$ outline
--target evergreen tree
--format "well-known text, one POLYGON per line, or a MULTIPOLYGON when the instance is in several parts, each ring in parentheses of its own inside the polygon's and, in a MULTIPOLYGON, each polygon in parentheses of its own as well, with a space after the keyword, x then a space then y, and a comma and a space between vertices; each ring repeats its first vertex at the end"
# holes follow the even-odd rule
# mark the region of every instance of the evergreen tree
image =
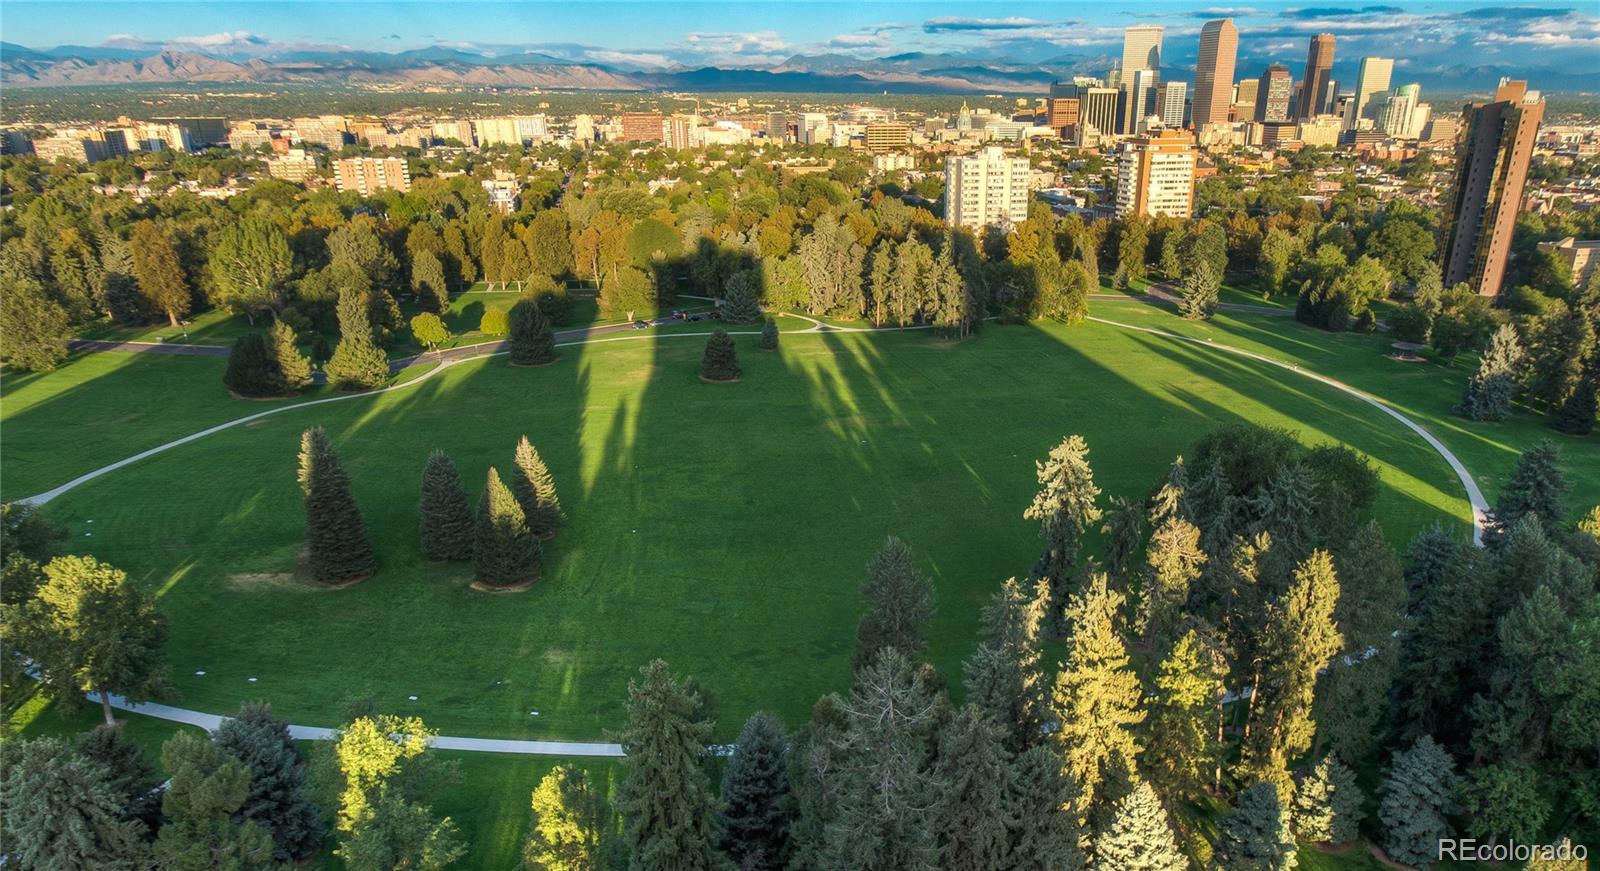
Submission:
POLYGON ((829 833, 834 826, 845 781, 843 774, 845 754, 844 745, 848 722, 843 701, 834 693, 821 698, 813 707, 811 720, 796 736, 788 758, 791 785, 796 813, 791 825, 792 868, 822 868, 824 855, 830 845, 829 833))
POLYGON ((1292 871, 1297 865, 1296 844, 1290 829, 1290 813, 1282 806, 1275 784, 1261 781, 1241 793, 1236 807, 1221 819, 1218 826, 1218 839, 1214 849, 1212 867, 1218 871, 1292 871))
POLYGON ((1138 216, 1132 216, 1123 220, 1118 238, 1118 271, 1123 275, 1126 282, 1145 279, 1146 274, 1146 256, 1149 239, 1145 220, 1138 216))
POLYGON ((1331 667, 1318 679, 1313 714, 1317 725, 1316 750, 1326 747, 1346 759, 1362 759, 1373 749, 1397 670, 1400 633, 1408 602, 1402 569, 1380 526, 1374 521, 1359 529, 1335 556, 1340 592, 1333 616, 1343 641, 1341 658, 1361 664, 1359 668, 1331 667))
POLYGON ((1342 844, 1359 838, 1359 825, 1362 818, 1365 798, 1356 781, 1355 772, 1331 755, 1324 758, 1299 780, 1296 791, 1293 814, 1294 831, 1299 837, 1307 841, 1342 844))
POLYGON ((102 764, 78 754, 62 739, 48 737, 37 739, 9 739, 0 746, 0 806, 0 836, 6 855, 24 868, 50 869, 93 868, 114 871, 140 871, 148 866, 148 848, 143 839, 145 824, 124 817, 125 798, 113 787, 109 773, 102 764))
POLYGON ((1512 402, 1520 380, 1520 370, 1524 356, 1515 328, 1510 324, 1502 324, 1495 332, 1487 349, 1481 359, 1479 369, 1467 384, 1460 402, 1454 408, 1454 412, 1476 421, 1501 421, 1512 414, 1512 402))
POLYGON ((1009 821, 1012 825, 1009 868, 1019 871, 1080 871, 1084 866, 1084 855, 1079 845, 1082 835, 1075 810, 1079 799, 1076 785, 1062 767, 1061 760, 1052 746, 1040 745, 1025 750, 1015 758, 1009 821))
POLYGON ((431 561, 460 561, 472 558, 475 523, 473 511, 455 465, 443 451, 435 450, 430 454, 423 473, 419 509, 421 549, 424 556, 431 561))
POLYGON ((1093 843, 1094 860, 1091 866, 1095 871, 1187 871, 1189 862, 1179 850, 1165 810, 1151 786, 1141 782, 1115 804, 1110 825, 1096 836, 1093 843))
POLYGON ((1175 644, 1158 669, 1149 720, 1149 738, 1144 760, 1154 787, 1170 802, 1199 798, 1212 776, 1222 751, 1216 729, 1224 688, 1222 681, 1226 674, 1226 664, 1220 651, 1191 629, 1175 644))
POLYGON ((1453 760, 1431 737, 1422 736, 1409 749, 1395 754, 1380 790, 1379 816, 1383 833, 1382 844, 1388 856, 1398 862, 1424 868, 1431 867, 1438 859, 1438 843, 1453 832, 1445 816, 1455 811, 1454 797, 1458 784, 1453 760))
POLYGON ((312 382, 312 366, 310 360, 298 349, 298 337, 292 327, 280 320, 275 320, 269 331, 268 338, 272 354, 285 389, 292 391, 300 390, 312 382))
POLYGON ((726 279, 723 289, 723 302, 721 308, 724 322, 737 324, 750 324, 761 320, 760 293, 760 275, 757 269, 746 269, 736 272, 726 279))
POLYGON ((263 703, 248 703, 242 706, 237 716, 224 720, 212 737, 219 748, 245 765, 249 772, 249 790, 237 813, 240 818, 258 823, 272 837, 275 859, 299 861, 311 856, 320 849, 325 829, 320 811, 312 801, 308 766, 290 735, 288 722, 272 713, 270 705, 263 703))
POLYGON ((521 300, 512 307, 509 316, 509 346, 511 362, 516 365, 533 366, 548 364, 557 360, 554 336, 543 312, 535 302, 528 300, 521 300))
POLYGON ((371 575, 376 567, 376 561, 365 526, 350 489, 349 479, 327 433, 319 426, 307 430, 302 434, 299 458, 298 480, 304 495, 310 568, 314 579, 325 584, 353 582, 371 575))
POLYGON ((383 351, 374 343, 365 295, 355 288, 346 288, 340 292, 337 308, 340 331, 340 339, 324 368, 331 384, 340 389, 371 389, 386 383, 389 376, 388 360, 383 351))
POLYGON ((1102 799, 1101 788, 1107 765, 1118 757, 1132 764, 1141 752, 1133 731, 1145 718, 1138 678, 1132 671, 1124 643, 1115 626, 1125 597, 1108 588, 1104 574, 1094 574, 1086 588, 1069 601, 1066 611, 1071 628, 1066 659, 1056 679, 1051 706, 1061 726, 1054 734, 1067 770, 1082 789, 1078 811, 1082 813, 1102 799))
POLYGON ((1039 741, 1043 734, 1043 678, 1040 662, 1040 632, 1048 590, 1042 583, 1031 597, 1014 578, 1006 581, 982 613, 983 641, 964 667, 967 703, 982 710, 994 721, 1007 729, 1006 746, 1014 752, 1019 752, 1039 741))
POLYGON ((1490 520, 1495 529, 1502 534, 1509 530, 1524 516, 1534 515, 1547 525, 1560 524, 1566 517, 1566 497, 1570 487, 1560 468, 1561 451, 1552 441, 1544 440, 1523 452, 1490 514, 1490 520))
POLYGON ((1209 319, 1216 309, 1219 301, 1220 277, 1207 262, 1199 262, 1189 270, 1183 281, 1183 296, 1179 305, 1184 317, 1193 320, 1209 319))
POLYGON ((1132 567, 1138 545, 1145 532, 1144 507, 1137 502, 1120 496, 1112 497, 1110 509, 1105 512, 1105 521, 1100 530, 1106 537, 1104 553, 1108 575, 1114 579, 1125 579, 1132 567))
POLYGON ((159 866, 164 869, 265 869, 273 866, 273 841, 267 831, 255 821, 237 816, 249 796, 251 769, 205 737, 182 731, 162 745, 162 766, 171 774, 161 805, 166 818, 153 849, 159 866))
POLYGON ((1288 590, 1270 611, 1254 678, 1243 757, 1245 769, 1265 778, 1268 773, 1285 770, 1289 761, 1310 749, 1315 730, 1312 710, 1317 679, 1343 644, 1333 614, 1339 595, 1339 585, 1330 554, 1319 549, 1297 567, 1288 590))
POLYGON ((75 743, 76 751, 87 759, 105 766, 108 786, 121 800, 120 818, 139 821, 152 830, 159 822, 159 800, 157 790, 161 783, 154 765, 146 758, 143 748, 126 737, 120 726, 102 724, 78 737, 75 743))
POLYGON ((512 490, 523 509, 530 527, 539 538, 547 540, 555 536, 563 518, 559 499, 552 475, 541 457, 525 435, 519 439, 514 456, 515 470, 512 481, 512 490))
POLYGON ((1045 462, 1036 461, 1036 471, 1039 488, 1032 503, 1024 512, 1024 518, 1039 521, 1046 548, 1034 570, 1036 576, 1049 581, 1051 594, 1047 612, 1054 613, 1066 599, 1068 584, 1077 572, 1079 544, 1083 535, 1102 515, 1095 503, 1102 491, 1095 485, 1088 457, 1088 447, 1081 436, 1073 435, 1051 450, 1045 462))
POLYGON ((1009 837, 1017 822, 1009 817, 1014 810, 1011 779, 1014 773, 1012 759, 1003 744, 1007 731, 978 708, 968 705, 959 710, 952 722, 945 726, 939 738, 934 775, 943 793, 934 812, 937 818, 941 858, 939 868, 978 871, 1007 867, 1009 856, 1009 837))
POLYGON ((1200 577, 1208 556, 1200 548, 1201 530, 1184 518, 1173 516, 1162 522, 1151 537, 1146 554, 1148 569, 1145 575, 1140 605, 1139 628, 1154 650, 1164 649, 1177 628, 1192 586, 1200 577))
POLYGON ((436 252, 425 250, 416 252, 411 260, 411 286, 419 301, 436 311, 445 311, 449 305, 449 289, 443 265, 436 252))
POLYGON ((700 763, 713 724, 699 719, 701 696, 670 673, 665 662, 656 659, 641 669, 642 680, 629 682, 628 724, 619 737, 626 756, 624 777, 617 798, 634 867, 703 871, 722 867, 724 862, 716 850, 712 816, 714 803, 700 763))
POLYGON ((603 795, 594 788, 583 770, 574 766, 558 765, 541 780, 531 796, 531 805, 534 818, 532 829, 523 849, 523 866, 530 871, 601 871, 609 866, 612 827, 610 810, 603 795))
POLYGON ((930 769, 932 738, 939 711, 938 701, 926 687, 922 673, 898 649, 888 647, 858 673, 845 712, 848 722, 843 739, 844 754, 840 790, 821 867, 865 871, 935 871, 940 865, 934 813, 940 786, 930 769))
POLYGON ((1571 394, 1552 417, 1551 426, 1558 431, 1571 435, 1584 436, 1592 432, 1595 426, 1600 387, 1600 353, 1596 353, 1586 367, 1583 375, 1577 382, 1571 394))
POLYGON ((933 614, 932 590, 929 581, 916 568, 910 548, 897 538, 888 537, 869 564, 861 590, 868 606, 859 623, 853 664, 857 671, 876 660, 883 649, 894 648, 912 662, 926 649, 925 629, 933 614))
POLYGON ((790 828, 794 811, 787 765, 788 741, 782 721, 772 714, 758 711, 748 719, 740 733, 724 773, 721 792, 722 810, 718 818, 721 831, 721 849, 744 871, 785 868, 790 854, 790 828))
POLYGON ((129 582, 125 572, 88 556, 61 556, 50 561, 43 569, 46 579, 33 600, 25 605, 15 628, 6 627, 14 650, 27 651, 43 684, 70 700, 87 691, 99 695, 106 725, 115 725, 108 696, 115 692, 134 702, 144 701, 166 690, 167 677, 162 648, 167 636, 167 618, 157 610, 153 595, 129 582))
POLYGON ((224 385, 233 393, 243 397, 272 397, 284 395, 288 389, 267 337, 260 333, 249 333, 237 338, 230 350, 226 369, 223 376, 224 385))
POLYGON ((719 326, 714 331, 707 341, 702 361, 701 379, 711 381, 728 381, 737 380, 740 370, 737 362, 735 345, 732 338, 719 326))
POLYGON ((493 587, 506 587, 537 580, 541 572, 542 550, 537 537, 528 525, 522 508, 513 494, 502 482, 496 469, 491 466, 478 506, 473 545, 475 576, 479 583, 493 587))
POLYGON ((772 317, 767 317, 762 329, 759 343, 761 348, 765 350, 777 350, 779 343, 779 331, 775 322, 772 317))

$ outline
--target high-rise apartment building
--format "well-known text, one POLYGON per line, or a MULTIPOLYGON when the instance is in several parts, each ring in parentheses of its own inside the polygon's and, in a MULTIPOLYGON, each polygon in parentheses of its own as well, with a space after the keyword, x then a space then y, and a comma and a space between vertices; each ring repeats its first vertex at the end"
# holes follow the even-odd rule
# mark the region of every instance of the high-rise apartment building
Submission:
POLYGON ((410 179, 407 161, 403 158, 381 158, 358 157, 341 159, 334 162, 335 184, 339 192, 356 192, 368 197, 381 190, 394 190, 402 193, 410 191, 410 179))
POLYGON ((229 125, 226 119, 221 117, 160 117, 149 119, 153 124, 172 124, 185 128, 187 139, 192 149, 198 149, 215 146, 224 146, 228 144, 229 125))
POLYGON ((1347 122, 1347 129, 1353 129, 1359 126, 1362 119, 1370 119, 1369 111, 1374 96, 1386 93, 1389 89, 1394 63, 1393 58, 1363 57, 1360 63, 1355 92, 1355 102, 1350 116, 1347 122))
POLYGON ((1125 101, 1124 108, 1129 117, 1125 132, 1132 133, 1143 132, 1148 126, 1148 119, 1153 115, 1159 115, 1158 99, 1159 81, 1159 74, 1157 70, 1136 70, 1125 83, 1124 93, 1125 101))
POLYGON ((347 142, 347 121, 343 115, 324 115, 322 116, 297 118, 293 119, 294 137, 298 143, 310 143, 320 145, 332 151, 340 150, 347 142))
POLYGON ((1021 157, 1008 157, 1000 146, 989 146, 972 155, 947 157, 945 163, 945 219, 951 226, 962 226, 977 230, 993 225, 1008 228, 1026 220, 1028 211, 1030 170, 1028 159, 1021 157))
POLYGON ((1311 38, 1298 111, 1298 118, 1308 118, 1331 111, 1331 105, 1328 101, 1329 83, 1335 50, 1335 36, 1330 33, 1320 33, 1311 38))
POLYGON ((1209 124, 1223 124, 1228 122, 1239 37, 1237 30, 1230 17, 1209 21, 1202 27, 1195 78, 1192 113, 1193 127, 1198 131, 1209 124))
POLYGON ((497 145, 521 145, 524 141, 516 117, 505 116, 499 117, 472 119, 471 123, 475 140, 479 147, 487 147, 497 145))
POLYGON ((1118 160, 1116 199, 1117 217, 1160 215, 1188 218, 1192 215, 1196 158, 1193 135, 1181 130, 1159 130, 1127 140, 1121 144, 1118 160))
POLYGON ((1158 89, 1156 103, 1156 110, 1153 114, 1159 115, 1162 125, 1169 128, 1179 128, 1184 126, 1184 118, 1187 99, 1187 83, 1180 81, 1163 83, 1158 89))
POLYGON ((658 112, 625 112, 620 114, 621 130, 621 139, 625 141, 658 141, 664 138, 664 116, 658 112))
POLYGON ((1154 89, 1159 81, 1160 58, 1164 30, 1162 26, 1140 25, 1125 28, 1121 73, 1122 90, 1125 96, 1125 107, 1118 132, 1133 133, 1154 98, 1154 89), (1138 90, 1140 83, 1136 75, 1141 71, 1151 71, 1143 81, 1143 86, 1149 93, 1138 90))
POLYGON ((881 121, 866 124, 863 135, 866 147, 872 153, 883 153, 903 149, 910 145, 911 135, 911 127, 909 123, 896 121, 881 121))
POLYGON ((1537 91, 1528 91, 1526 81, 1502 79, 1492 102, 1469 105, 1464 109, 1467 127, 1456 153, 1456 176, 1451 195, 1443 259, 1443 280, 1447 287, 1466 281, 1481 295, 1494 296, 1500 293, 1514 228, 1537 132, 1546 105, 1537 91))
POLYGON ((296 183, 302 183, 316 176, 318 171, 317 160, 302 148, 292 148, 284 155, 267 159, 267 166, 270 177, 296 183))
POLYGON ((1413 126, 1414 115, 1420 99, 1420 84, 1411 83, 1396 89, 1382 105, 1382 112, 1378 127, 1388 136, 1398 138, 1408 138, 1413 126))
POLYGON ((1292 76, 1288 68, 1280 64, 1271 64, 1260 78, 1256 98, 1254 118, 1257 122, 1281 122, 1289 120, 1293 90, 1292 76))

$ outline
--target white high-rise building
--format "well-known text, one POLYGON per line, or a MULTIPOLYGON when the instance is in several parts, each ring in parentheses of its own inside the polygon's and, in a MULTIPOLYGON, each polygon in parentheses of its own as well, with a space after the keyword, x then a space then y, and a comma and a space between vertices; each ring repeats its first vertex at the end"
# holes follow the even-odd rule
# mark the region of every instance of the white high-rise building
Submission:
POLYGON ((1347 129, 1357 128, 1361 119, 1369 119, 1373 97, 1388 92, 1394 64, 1393 58, 1371 57, 1363 57, 1360 63, 1355 92, 1355 99, 1351 113, 1346 120, 1347 129))
POLYGON ((976 230, 993 225, 1008 229, 1028 217, 1030 169, 1028 160, 1023 157, 1008 157, 1002 147, 990 146, 972 155, 947 157, 945 163, 945 220, 953 226, 963 226, 976 230))
POLYGON ((1185 218, 1192 217, 1196 159, 1193 136, 1182 130, 1160 130, 1126 140, 1121 144, 1118 161, 1116 212, 1117 217, 1157 215, 1185 218))
POLYGON ((1164 31, 1162 26, 1140 25, 1126 28, 1121 69, 1121 81, 1126 101, 1119 132, 1132 133, 1145 113, 1148 101, 1154 98, 1153 90, 1158 82, 1161 50, 1164 31), (1137 72, 1147 70, 1152 72, 1145 85, 1151 91, 1147 95, 1138 90, 1137 72))
POLYGON ((1182 81, 1170 81, 1159 86, 1154 114, 1160 115, 1162 125, 1169 128, 1183 128, 1187 94, 1187 83, 1182 81))

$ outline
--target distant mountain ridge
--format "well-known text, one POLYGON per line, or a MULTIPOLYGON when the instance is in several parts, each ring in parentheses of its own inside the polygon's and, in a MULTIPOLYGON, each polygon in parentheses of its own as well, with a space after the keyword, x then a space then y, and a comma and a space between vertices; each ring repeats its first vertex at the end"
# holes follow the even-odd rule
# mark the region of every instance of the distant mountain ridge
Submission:
MULTIPOLYGON (((775 65, 653 69, 579 61, 531 50, 498 55, 441 45, 398 52, 323 49, 291 50, 257 56, 237 52, 127 46, 33 48, 0 42, 0 83, 7 87, 254 82, 449 85, 596 90, 724 90, 859 93, 1046 93, 1051 81, 1104 73, 1114 60, 1110 57, 1063 55, 1038 63, 968 54, 909 52, 868 59, 846 54, 794 55, 775 65)), ((1526 79, 1543 90, 1600 91, 1600 70, 1508 69, 1463 65, 1430 72, 1412 71, 1398 77, 1421 82, 1426 90, 1487 91, 1502 74, 1526 79)))

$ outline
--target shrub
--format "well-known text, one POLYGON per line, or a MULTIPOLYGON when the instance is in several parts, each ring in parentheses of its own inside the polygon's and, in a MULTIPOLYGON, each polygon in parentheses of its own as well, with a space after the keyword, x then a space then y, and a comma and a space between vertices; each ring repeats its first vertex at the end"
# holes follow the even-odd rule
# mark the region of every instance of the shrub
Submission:
POLYGON ((720 326, 708 339, 703 357, 701 374, 702 378, 712 381, 729 381, 736 380, 740 373, 736 358, 736 350, 733 340, 720 326))

